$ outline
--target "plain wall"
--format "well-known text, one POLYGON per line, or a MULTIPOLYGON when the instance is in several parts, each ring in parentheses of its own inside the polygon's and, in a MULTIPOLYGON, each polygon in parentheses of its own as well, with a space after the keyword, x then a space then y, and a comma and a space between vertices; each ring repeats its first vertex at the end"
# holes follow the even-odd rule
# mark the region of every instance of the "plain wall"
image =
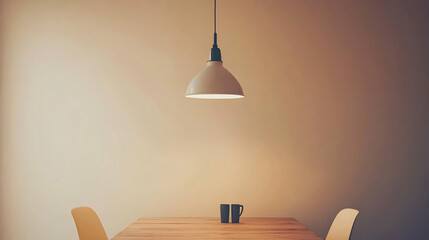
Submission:
POLYGON ((428 236, 429 194, 429 133, 428 129, 429 77, 429 7, 427 1, 273 1, 218 1, 218 34, 225 67, 239 80, 245 92, 245 99, 215 101, 188 99, 183 96, 190 81, 206 64, 212 42, 212 0, 176 1, 94 1, 2 0, 0 7, 1 106, 0 215, 0 238, 6 240, 78 239, 69 209, 82 205, 94 207, 111 238, 139 217, 162 216, 219 216, 219 203, 241 203, 245 205, 244 216, 294 216, 324 238, 336 213, 343 208, 352 207, 361 210, 355 226, 353 240, 400 239, 422 239, 428 236))

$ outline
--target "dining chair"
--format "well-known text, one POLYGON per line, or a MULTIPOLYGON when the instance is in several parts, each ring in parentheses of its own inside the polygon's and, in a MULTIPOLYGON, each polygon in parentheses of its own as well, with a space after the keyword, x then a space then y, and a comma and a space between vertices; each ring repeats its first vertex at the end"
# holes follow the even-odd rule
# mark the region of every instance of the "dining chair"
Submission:
POLYGON ((75 222, 75 223, 80 240, 108 240, 108 238, 101 222, 94 210, 88 207, 79 207, 71 209, 71 213, 75 222))
POLYGON ((355 220, 359 212, 358 210, 354 209, 347 208, 340 211, 335 218, 332 224, 326 237, 326 240, 349 240, 352 232, 355 220))

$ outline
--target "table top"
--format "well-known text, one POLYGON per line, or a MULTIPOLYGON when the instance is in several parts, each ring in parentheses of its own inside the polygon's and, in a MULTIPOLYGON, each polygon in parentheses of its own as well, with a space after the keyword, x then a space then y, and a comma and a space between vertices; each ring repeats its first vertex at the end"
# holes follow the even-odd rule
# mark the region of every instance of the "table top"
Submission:
POLYGON ((320 240, 322 239, 294 218, 264 218, 242 217, 239 223, 220 223, 220 218, 140 218, 128 227, 115 236, 112 240, 192 240, 241 240, 245 239, 254 240, 320 240))

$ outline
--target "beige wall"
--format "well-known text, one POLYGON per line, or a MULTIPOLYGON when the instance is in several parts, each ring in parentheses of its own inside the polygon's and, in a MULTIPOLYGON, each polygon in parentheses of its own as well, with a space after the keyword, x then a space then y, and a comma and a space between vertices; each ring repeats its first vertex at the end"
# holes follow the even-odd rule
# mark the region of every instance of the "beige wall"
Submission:
POLYGON ((427 235, 424 216, 428 216, 428 109, 428 27, 428 4, 423 2, 337 1, 218 1, 218 29, 224 64, 240 81, 247 97, 243 100, 227 101, 210 101, 186 99, 184 95, 188 83, 205 64, 211 47, 212 1, 93 1, 3 0, 1 4, 1 73, 1 187, 0 238, 6 240, 78 239, 69 209, 83 205, 92 206, 99 214, 110 237, 141 216, 218 216, 218 203, 244 203, 244 216, 294 216, 324 237, 335 214, 343 207, 354 207, 361 210, 353 239, 402 239, 427 235))

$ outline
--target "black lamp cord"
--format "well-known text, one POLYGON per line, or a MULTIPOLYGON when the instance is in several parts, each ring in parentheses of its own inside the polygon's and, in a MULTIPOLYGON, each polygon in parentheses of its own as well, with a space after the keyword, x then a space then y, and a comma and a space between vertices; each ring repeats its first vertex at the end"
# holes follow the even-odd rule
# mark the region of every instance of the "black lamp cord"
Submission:
POLYGON ((216 0, 214 0, 214 41, 213 46, 211 50, 211 56, 210 61, 218 61, 222 62, 221 57, 221 52, 217 45, 217 40, 216 23, 216 0))
POLYGON ((214 32, 216 35, 216 0, 214 0, 214 32))

